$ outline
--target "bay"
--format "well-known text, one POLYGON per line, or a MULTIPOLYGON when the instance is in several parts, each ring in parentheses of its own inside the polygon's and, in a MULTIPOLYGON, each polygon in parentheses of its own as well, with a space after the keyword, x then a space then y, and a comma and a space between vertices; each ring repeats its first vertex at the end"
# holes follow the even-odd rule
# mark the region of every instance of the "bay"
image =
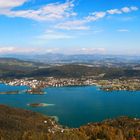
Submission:
POLYGON ((82 125, 86 124, 90 122, 98 122, 106 119, 115 118, 121 116, 126 116, 140 118, 140 91, 116 91, 108 92, 101 90, 97 87, 96 86, 76 87, 62 87, 58 88, 52 87, 54 88, 47 88, 43 90, 48 93, 47 94, 41 95, 34 95, 28 94, 24 92, 24 91, 29 88, 25 86, 12 86, 1 84, 0 85, 0 92, 4 92, 13 90, 14 91, 19 90, 21 94, 11 94, 13 95, 5 94, 1 94, 0 97, 0 104, 3 104, 8 105, 14 107, 26 109, 41 113, 50 116, 55 116, 59 119, 59 123, 66 126, 71 127, 78 127, 82 125), (27 105, 32 103, 43 103, 48 104, 48 106, 40 107, 32 107, 27 105))

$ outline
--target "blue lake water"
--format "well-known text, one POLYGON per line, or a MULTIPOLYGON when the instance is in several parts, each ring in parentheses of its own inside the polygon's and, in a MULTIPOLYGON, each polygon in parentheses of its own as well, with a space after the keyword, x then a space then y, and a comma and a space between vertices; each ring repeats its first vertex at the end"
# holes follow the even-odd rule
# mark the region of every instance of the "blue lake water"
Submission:
POLYGON ((20 90, 22 94, 9 95, 5 95, 7 94, 0 95, 0 104, 5 104, 11 106, 30 110, 45 114, 51 116, 57 116, 59 119, 59 123, 66 126, 73 127, 78 127, 82 125, 86 124, 90 122, 102 121, 102 120, 110 118, 114 118, 120 116, 140 117, 140 91, 135 92, 125 91, 119 91, 107 92, 97 89, 99 88, 94 86, 80 87, 70 87, 52 88, 48 88, 44 89, 47 93, 48 94, 40 95, 32 95, 23 93, 23 91, 28 88, 25 86, 9 86, 2 84, 0 84, 0 92, 4 92, 14 90, 20 90), (26 105, 30 103, 41 103, 54 104, 54 106, 41 107, 33 108, 29 106, 26 105))

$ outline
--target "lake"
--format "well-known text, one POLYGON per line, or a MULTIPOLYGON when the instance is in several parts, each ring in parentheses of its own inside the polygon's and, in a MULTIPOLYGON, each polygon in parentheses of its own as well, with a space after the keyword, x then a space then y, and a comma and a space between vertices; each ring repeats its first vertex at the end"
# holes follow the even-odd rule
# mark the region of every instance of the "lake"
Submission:
POLYGON ((18 90, 22 92, 19 94, 14 94, 10 95, 4 94, 0 95, 0 104, 5 104, 10 106, 15 107, 26 109, 34 111, 50 116, 54 116, 58 117, 59 121, 60 124, 71 127, 78 127, 87 123, 92 122, 101 121, 105 119, 114 118, 120 116, 140 117, 140 91, 131 92, 129 91, 119 91, 107 92, 100 90, 99 89, 99 88, 95 86, 77 87, 72 87, 48 88, 44 89, 47 93, 48 94, 40 95, 32 95, 24 93, 25 91, 28 87, 24 86, 10 86, 2 84, 0 84, 0 92, 14 91, 18 90), (33 107, 26 105, 30 103, 43 103, 50 104, 50 106, 42 107, 37 107, 33 108, 33 107))

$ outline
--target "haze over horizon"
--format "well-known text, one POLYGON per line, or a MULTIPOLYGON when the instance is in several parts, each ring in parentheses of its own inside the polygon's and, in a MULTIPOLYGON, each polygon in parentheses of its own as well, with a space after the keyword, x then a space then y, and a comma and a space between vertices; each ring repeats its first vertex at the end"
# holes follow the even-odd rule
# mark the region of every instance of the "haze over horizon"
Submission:
POLYGON ((132 0, 112 1, 106 0, 106 4, 104 0, 36 0, 0 0, 0 55, 7 54, 18 54, 33 53, 37 54, 48 53, 76 54, 115 54, 136 55, 140 55, 140 45, 139 41, 140 31, 139 24, 140 26, 140 4, 138 0, 132 0))

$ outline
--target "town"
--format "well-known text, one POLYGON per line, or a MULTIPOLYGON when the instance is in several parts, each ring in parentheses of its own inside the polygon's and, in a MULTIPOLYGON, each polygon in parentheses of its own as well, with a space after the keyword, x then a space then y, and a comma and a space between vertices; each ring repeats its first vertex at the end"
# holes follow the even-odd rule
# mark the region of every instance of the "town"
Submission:
POLYGON ((18 79, 0 80, 1 83, 4 83, 8 85, 15 86, 27 86, 31 88, 26 91, 26 92, 32 94, 44 94, 43 88, 52 87, 58 87, 75 86, 98 86, 101 90, 108 91, 117 91, 121 90, 136 91, 140 90, 140 79, 121 79, 122 78, 118 79, 104 80, 95 79, 92 77, 73 78, 59 78, 49 77, 45 77, 43 78, 28 78, 18 79))

